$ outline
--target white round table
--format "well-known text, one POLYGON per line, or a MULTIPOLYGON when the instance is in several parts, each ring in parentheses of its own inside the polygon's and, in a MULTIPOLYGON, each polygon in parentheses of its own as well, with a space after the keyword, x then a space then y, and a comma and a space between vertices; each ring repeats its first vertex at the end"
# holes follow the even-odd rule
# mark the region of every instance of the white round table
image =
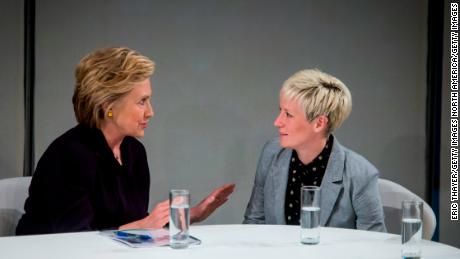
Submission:
MULTIPOLYGON (((201 226, 191 226, 190 234, 202 240, 202 244, 181 250, 174 250, 168 247, 131 248, 102 236, 97 232, 89 232, 0 238, 0 253, 3 258, 35 258, 58 259, 69 258, 128 259, 132 258, 167 259, 179 258, 184 259, 213 259, 260 258, 264 259, 303 258, 351 258, 355 259, 364 258, 401 258, 400 251, 401 246, 400 235, 346 229, 326 228, 321 228, 321 242, 317 245, 303 245, 299 242, 300 238, 300 226, 272 225, 203 225, 201 226)), ((460 249, 434 242, 423 240, 422 245, 422 258, 427 259, 434 258, 439 259, 460 258, 460 249)))

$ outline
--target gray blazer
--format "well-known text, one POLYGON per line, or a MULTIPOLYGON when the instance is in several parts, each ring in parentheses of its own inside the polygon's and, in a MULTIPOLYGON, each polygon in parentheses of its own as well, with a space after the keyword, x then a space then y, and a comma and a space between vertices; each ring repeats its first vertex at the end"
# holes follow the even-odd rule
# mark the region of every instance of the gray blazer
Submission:
MULTIPOLYGON (((378 170, 363 157, 344 147, 334 138, 333 146, 324 177, 321 184, 321 203, 320 225, 324 226, 378 231, 385 232, 384 215, 378 189, 378 170)), ((292 153, 292 149, 281 148, 279 144, 279 138, 275 138, 265 144, 258 165, 251 197, 246 210, 243 223, 250 224, 285 224, 285 197, 288 177, 289 163, 292 153)))

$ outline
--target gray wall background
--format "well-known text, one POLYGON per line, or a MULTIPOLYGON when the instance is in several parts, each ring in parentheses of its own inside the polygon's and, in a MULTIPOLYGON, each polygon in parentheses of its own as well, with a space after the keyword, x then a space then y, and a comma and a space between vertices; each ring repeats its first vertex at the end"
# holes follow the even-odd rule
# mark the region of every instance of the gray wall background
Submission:
POLYGON ((153 105, 157 111, 143 141, 147 149, 152 176, 151 203, 166 199, 169 188, 189 188, 196 202, 215 187, 226 182, 235 182, 238 188, 231 200, 204 223, 240 223, 250 194, 258 156, 264 143, 277 133, 272 123, 278 110, 278 92, 283 80, 302 68, 317 67, 340 78, 349 86, 354 98, 354 109, 350 118, 337 133, 341 142, 365 156, 381 170, 382 177, 396 180, 424 197, 424 150, 426 43, 426 3, 419 1, 385 2, 371 1, 149 1, 46 1, 37 2, 37 21, 36 136, 36 159, 54 138, 75 124, 71 102, 74 67, 83 55, 97 48, 108 46, 124 45, 138 50, 156 61, 158 68, 153 78, 153 105))
MULTIPOLYGON (((158 65, 152 80, 153 90, 153 105, 157 112, 142 140, 147 150, 151 174, 151 205, 167 198, 167 191, 172 188, 189 188, 196 203, 215 187, 226 182, 235 182, 238 188, 228 203, 209 218, 204 224, 240 223, 251 191, 258 156, 265 141, 277 134, 272 124, 278 110, 278 92, 283 81, 299 69, 316 67, 341 79, 352 91, 354 109, 350 117, 336 133, 341 143, 364 155, 381 170, 381 177, 396 181, 425 198, 425 122, 427 27, 427 1, 414 0, 394 1, 294 1, 237 0, 233 1, 150 1, 146 0, 130 1, 115 0, 99 1, 61 1, 41 0, 36 5, 36 111, 35 132, 37 161, 51 141, 76 124, 71 103, 74 68, 82 56, 95 49, 108 46, 128 46, 152 58, 158 65)), ((9 138, 2 136, 2 140, 14 146, 9 138)), ((2 88, 7 84, 1 77, 2 88)), ((14 82, 22 87, 22 81, 14 82)), ((1 66, 9 66, 2 61, 1 66)))
POLYGON ((2 0, 0 3, 0 33, 1 37, 0 44, 0 48, 2 53, 0 61, 0 118, 2 118, 0 125, 0 179, 5 178, 19 176, 23 174, 24 127, 23 66, 23 31, 23 5, 22 1, 8 0, 2 0))

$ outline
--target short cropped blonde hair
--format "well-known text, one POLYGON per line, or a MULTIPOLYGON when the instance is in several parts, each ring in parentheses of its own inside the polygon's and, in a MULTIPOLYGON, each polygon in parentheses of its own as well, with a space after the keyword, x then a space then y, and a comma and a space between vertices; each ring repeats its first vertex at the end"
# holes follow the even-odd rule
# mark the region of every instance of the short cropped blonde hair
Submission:
POLYGON ((100 49, 88 54, 80 61, 76 68, 75 75, 76 80, 74 92, 72 100, 77 121, 90 127, 100 128, 101 123, 105 116, 103 106, 105 104, 112 104, 133 89, 134 84, 148 79, 154 73, 155 65, 153 61, 137 52, 128 48, 122 47, 108 48, 100 49))
POLYGON ((322 72, 317 69, 308 69, 297 72, 285 81, 280 91, 286 98, 297 101, 305 112, 307 118, 310 122, 321 115, 325 115, 328 119, 328 125, 326 133, 327 136, 337 129, 350 114, 352 107, 352 100, 350 92, 343 82, 332 76, 322 72))

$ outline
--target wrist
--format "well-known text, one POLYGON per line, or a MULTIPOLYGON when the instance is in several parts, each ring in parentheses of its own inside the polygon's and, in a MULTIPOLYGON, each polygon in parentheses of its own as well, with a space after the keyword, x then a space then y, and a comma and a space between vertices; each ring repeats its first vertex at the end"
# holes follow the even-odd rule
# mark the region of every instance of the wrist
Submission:
POLYGON ((148 218, 149 216, 146 217, 138 221, 136 221, 137 228, 148 228, 148 218))
POLYGON ((202 214, 201 212, 201 208, 200 210, 199 205, 196 206, 191 208, 190 211, 190 224, 196 223, 202 221, 200 214, 202 214))

